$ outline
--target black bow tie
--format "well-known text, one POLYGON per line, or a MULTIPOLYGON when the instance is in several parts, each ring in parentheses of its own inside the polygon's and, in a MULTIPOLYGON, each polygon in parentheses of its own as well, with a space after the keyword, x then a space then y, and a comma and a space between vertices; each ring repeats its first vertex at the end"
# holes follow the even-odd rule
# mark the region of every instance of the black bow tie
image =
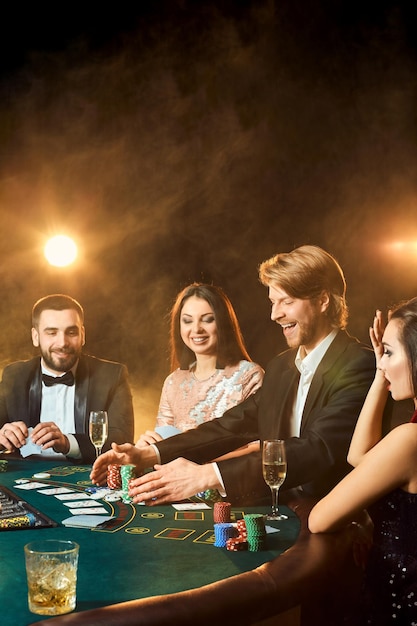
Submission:
POLYGON ((42 374, 42 379, 46 386, 52 386, 56 384, 64 384, 70 386, 74 385, 74 377, 72 371, 67 371, 63 376, 59 377, 55 377, 49 376, 45 374, 42 374))

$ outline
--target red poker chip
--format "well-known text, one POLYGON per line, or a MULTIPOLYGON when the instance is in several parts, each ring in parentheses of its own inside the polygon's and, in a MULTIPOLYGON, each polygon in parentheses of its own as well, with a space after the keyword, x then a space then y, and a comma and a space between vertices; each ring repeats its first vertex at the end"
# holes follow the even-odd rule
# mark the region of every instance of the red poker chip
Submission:
POLYGON ((226 543, 226 546, 227 550, 234 551, 244 551, 248 549, 248 542, 239 536, 238 538, 229 538, 226 543))
POLYGON ((113 464, 108 466, 107 475, 107 484, 110 489, 118 490, 122 488, 121 467, 122 466, 113 464))
POLYGON ((214 502, 213 515, 214 523, 225 523, 230 522, 231 503, 226 502, 214 502))

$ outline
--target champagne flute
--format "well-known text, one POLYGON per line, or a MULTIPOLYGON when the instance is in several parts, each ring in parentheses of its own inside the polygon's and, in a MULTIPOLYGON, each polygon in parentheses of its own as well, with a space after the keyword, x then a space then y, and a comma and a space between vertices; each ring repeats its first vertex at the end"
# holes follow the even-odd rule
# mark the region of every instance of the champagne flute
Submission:
POLYGON ((267 516, 267 520, 273 520, 278 521, 288 519, 286 516, 279 513, 278 499, 279 489, 283 482, 286 476, 287 467, 285 447, 283 440, 266 440, 263 442, 262 463, 264 480, 271 490, 272 498, 272 513, 267 516))
POLYGON ((96 459, 101 454, 102 448, 107 439, 108 435, 108 417, 106 411, 91 411, 89 417, 89 435, 90 439, 94 446, 96 450, 96 459))

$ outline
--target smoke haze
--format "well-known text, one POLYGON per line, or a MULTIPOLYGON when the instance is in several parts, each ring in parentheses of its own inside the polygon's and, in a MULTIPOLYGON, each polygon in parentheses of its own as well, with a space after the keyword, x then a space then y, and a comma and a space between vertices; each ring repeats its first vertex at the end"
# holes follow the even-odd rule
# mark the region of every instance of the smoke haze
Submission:
POLYGON ((235 306, 252 357, 264 366, 284 345, 279 329, 270 322, 266 291, 257 281, 257 265, 273 254, 306 243, 319 244, 335 255, 346 272, 351 333, 366 341, 374 310, 417 294, 416 164, 416 52, 408 3, 382 1, 375 13, 348 2, 191 2, 183 1, 143 3, 143 10, 112 29, 109 15, 94 29, 59 35, 58 25, 47 47, 28 43, 24 56, 2 74, 0 113, 1 320, 0 353, 2 364, 30 356, 30 311, 34 300, 50 292, 66 292, 80 300, 86 311, 87 351, 100 357, 121 360, 128 365, 135 394, 137 429, 152 426, 162 381, 168 373, 168 313, 177 292, 195 279, 222 285, 235 306), (80 249, 79 261, 70 269, 53 269, 43 260, 42 249, 47 237, 60 231, 74 237, 80 249), (405 242, 401 249, 390 246, 394 241, 405 242))

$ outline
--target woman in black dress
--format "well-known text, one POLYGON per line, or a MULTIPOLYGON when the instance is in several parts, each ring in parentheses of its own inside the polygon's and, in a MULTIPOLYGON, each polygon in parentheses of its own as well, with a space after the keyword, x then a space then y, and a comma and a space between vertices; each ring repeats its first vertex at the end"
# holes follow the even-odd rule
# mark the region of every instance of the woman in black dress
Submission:
POLYGON ((417 408, 417 297, 391 311, 385 330, 381 312, 377 311, 370 334, 377 361, 376 373, 356 426, 349 451, 348 460, 355 468, 334 489, 313 508, 308 522, 311 532, 329 532, 359 518, 366 509, 374 524, 373 543, 366 568, 364 589, 359 623, 377 626, 393 624, 411 626, 417 622, 417 409, 408 423, 399 425, 386 435, 382 435, 382 417, 388 394, 396 401, 412 397, 417 408))

